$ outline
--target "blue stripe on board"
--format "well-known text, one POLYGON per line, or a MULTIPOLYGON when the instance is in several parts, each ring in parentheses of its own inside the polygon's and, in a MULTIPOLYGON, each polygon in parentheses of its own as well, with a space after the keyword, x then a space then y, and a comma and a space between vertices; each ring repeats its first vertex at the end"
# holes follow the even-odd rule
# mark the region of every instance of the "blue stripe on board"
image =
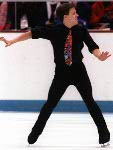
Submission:
MULTIPOLYGON (((24 112, 39 112, 43 105, 46 101, 44 100, 0 100, 0 111, 7 111, 24 112)), ((58 104, 56 108, 55 107, 54 112, 88 112, 88 111, 83 101, 64 100, 61 100, 58 104)), ((97 103, 100 107, 102 111, 102 112, 106 112, 113 113, 113 101, 96 101, 97 103)))

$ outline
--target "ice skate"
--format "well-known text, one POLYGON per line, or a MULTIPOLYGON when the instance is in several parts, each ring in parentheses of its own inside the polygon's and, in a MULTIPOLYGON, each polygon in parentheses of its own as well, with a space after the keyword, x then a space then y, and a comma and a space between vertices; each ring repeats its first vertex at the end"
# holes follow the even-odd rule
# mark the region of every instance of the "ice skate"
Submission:
POLYGON ((99 134, 99 144, 101 144, 101 147, 107 147, 111 144, 109 144, 110 138, 110 132, 109 131, 105 132, 104 131, 100 133, 99 134))
POLYGON ((28 141, 29 145, 32 144, 34 144, 37 140, 40 134, 38 134, 37 130, 33 128, 31 132, 28 137, 28 141))
POLYGON ((105 148, 110 146, 110 143, 108 142, 100 145, 102 146, 100 147, 105 148))

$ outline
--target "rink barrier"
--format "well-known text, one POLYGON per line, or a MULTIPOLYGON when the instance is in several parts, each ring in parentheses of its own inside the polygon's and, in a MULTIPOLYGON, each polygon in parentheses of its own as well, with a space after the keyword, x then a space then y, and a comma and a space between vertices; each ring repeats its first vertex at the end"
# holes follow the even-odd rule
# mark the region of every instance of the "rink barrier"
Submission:
MULTIPOLYGON (((0 100, 0 111, 11 112, 9 111, 20 112, 39 112, 46 101, 44 100, 0 100)), ((82 101, 66 100, 61 100, 58 104, 54 110, 54 112, 66 113, 67 111, 67 113, 82 112, 80 113, 88 112, 88 111, 84 102, 82 101)), ((97 103, 100 107, 102 112, 107 113, 113 113, 113 101, 96 101, 97 103)))

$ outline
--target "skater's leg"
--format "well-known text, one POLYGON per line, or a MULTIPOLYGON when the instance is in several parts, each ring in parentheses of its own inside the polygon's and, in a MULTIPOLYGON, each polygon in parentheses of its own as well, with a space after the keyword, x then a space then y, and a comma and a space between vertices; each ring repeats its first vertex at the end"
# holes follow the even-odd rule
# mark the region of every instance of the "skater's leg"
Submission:
POLYGON ((77 81, 75 82, 75 86, 76 86, 84 101, 89 111, 89 112, 93 119, 98 129, 99 137, 99 141, 100 145, 102 143, 108 142, 110 139, 110 134, 108 130, 107 126, 101 111, 99 107, 95 101, 94 100, 92 94, 92 89, 91 84, 89 78, 87 74, 87 72, 84 65, 83 64, 81 71, 81 72, 77 81))
POLYGON ((34 144, 39 136, 42 132, 45 126, 47 121, 51 114, 53 110, 56 106, 60 99, 64 93, 66 89, 68 86, 68 84, 63 80, 57 80, 56 77, 53 81, 49 91, 48 98, 47 102, 44 105, 41 110, 38 118, 33 128, 32 127, 32 131, 28 137, 28 143, 30 144, 34 144))

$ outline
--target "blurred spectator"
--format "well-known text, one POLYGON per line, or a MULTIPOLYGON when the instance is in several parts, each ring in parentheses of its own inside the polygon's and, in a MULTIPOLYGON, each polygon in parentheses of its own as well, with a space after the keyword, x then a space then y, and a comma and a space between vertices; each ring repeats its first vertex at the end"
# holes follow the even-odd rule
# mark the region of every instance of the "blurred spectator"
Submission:
POLYGON ((47 2, 47 6, 48 18, 48 22, 47 20, 46 25, 51 25, 56 23, 56 16, 55 12, 57 7, 59 6, 60 2, 52 1, 51 2, 47 2))
POLYGON ((0 2, 0 31, 4 30, 8 28, 9 28, 10 25, 6 23, 7 19, 7 9, 8 5, 7 7, 7 2, 0 2))
MULTIPOLYGON (((26 16, 27 15, 27 11, 31 11, 27 8, 27 6, 28 8, 27 3, 23 2, 17 2, 16 5, 16 27, 17 29, 21 29, 21 21, 22 23, 23 16, 26 16)), ((25 27, 22 28, 22 29, 26 29, 26 24, 25 27)), ((33 8, 33 10, 34 10, 34 9, 33 8)), ((26 18, 27 20, 27 17, 26 18)), ((28 28, 28 27, 27 26, 27 28, 28 28)))
POLYGON ((91 7, 89 3, 87 2, 77 2, 76 6, 76 10, 79 16, 78 15, 78 20, 79 24, 81 24, 87 28, 89 28, 89 22, 91 15, 91 7))
POLYGON ((15 27, 16 19, 15 21, 16 17, 15 19, 16 15, 15 17, 16 13, 15 15, 16 10, 15 6, 15 2, 7 2, 8 6, 7 20, 8 23, 10 24, 9 29, 15 29, 15 27))
MULTIPOLYGON (((22 25, 21 27, 22 16, 23 18, 24 23, 28 21, 28 26, 33 28, 39 25, 44 26, 46 21, 47 21, 47 11, 46 2, 17 2, 17 29, 21 29, 22 26, 22 29, 24 29, 24 28, 22 25)), ((25 29, 26 29, 26 25, 25 25, 25 29)))
POLYGON ((108 27, 112 28, 113 20, 113 2, 96 2, 92 5, 91 9, 92 9, 91 19, 90 17, 90 22, 91 28, 98 28, 96 29, 100 28, 102 28, 100 29, 108 27))

